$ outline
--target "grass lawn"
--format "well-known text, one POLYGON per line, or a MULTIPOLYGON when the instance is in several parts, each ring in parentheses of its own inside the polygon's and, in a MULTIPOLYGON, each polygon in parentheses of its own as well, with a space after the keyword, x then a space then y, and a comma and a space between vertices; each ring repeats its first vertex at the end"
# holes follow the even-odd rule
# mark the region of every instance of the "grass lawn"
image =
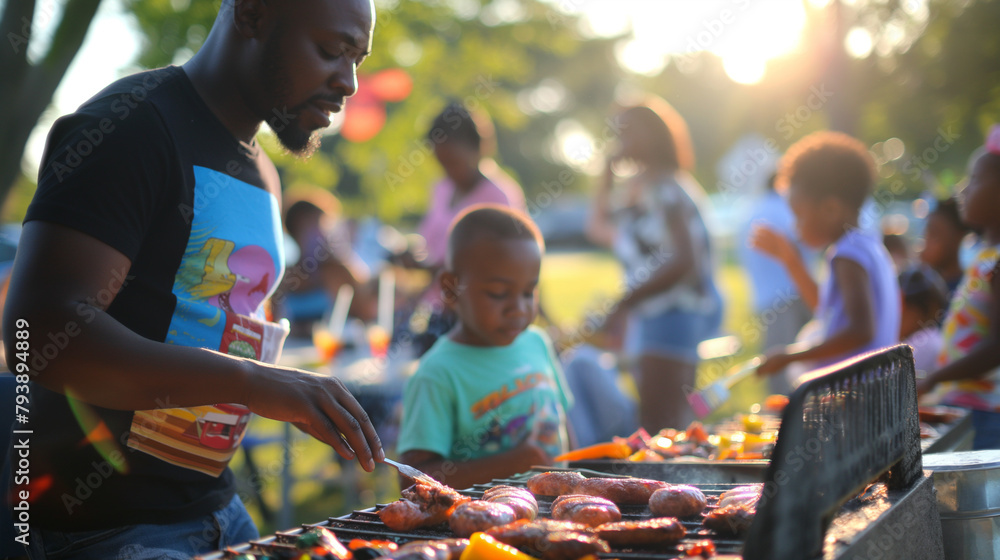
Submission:
MULTIPOLYGON (((364 473, 354 462, 337 461, 331 448, 293 429, 295 436, 291 447, 293 484, 291 498, 294 505, 293 524, 316 522, 331 516, 343 515, 354 509, 397 499, 399 490, 394 470, 380 465, 373 474, 364 473)), ((557 252, 547 255, 543 264, 541 283, 541 299, 547 312, 563 329, 571 329, 581 324, 588 309, 595 309, 602 301, 619 296, 621 277, 617 262, 609 253, 591 252, 557 252)), ((722 266, 716 276, 726 304, 723 333, 741 335, 750 319, 748 283, 742 271, 734 265, 722 266)), ((282 450, 280 441, 260 446, 254 450, 254 460, 259 472, 256 478, 262 487, 264 500, 275 513, 280 505, 282 450)), ((760 402, 766 394, 763 383, 751 378, 735 386, 732 401, 707 420, 713 421, 747 410, 752 403, 760 402)), ((250 476, 242 453, 238 453, 232 464, 243 486, 241 493, 262 534, 289 528, 265 521, 253 499, 248 501, 250 476)), ((734 356, 705 363, 699 369, 698 386, 703 386, 735 364, 752 356, 760 350, 749 344, 734 356)), ((251 429, 256 436, 281 436, 283 429, 280 423, 259 417, 252 420, 251 429)))

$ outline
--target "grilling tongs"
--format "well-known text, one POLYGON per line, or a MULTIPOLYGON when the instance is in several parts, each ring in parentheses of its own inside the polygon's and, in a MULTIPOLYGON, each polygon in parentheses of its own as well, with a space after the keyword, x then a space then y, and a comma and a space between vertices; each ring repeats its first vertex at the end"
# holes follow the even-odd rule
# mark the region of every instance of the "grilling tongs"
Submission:
POLYGON ((731 368, 719 379, 707 387, 695 392, 690 392, 686 395, 689 403, 698 418, 703 418, 716 410, 729 399, 732 386, 754 373, 763 362, 763 356, 756 356, 751 359, 736 365, 731 368))
POLYGON ((436 485, 440 484, 430 476, 411 466, 397 462, 385 457, 384 462, 394 467, 403 475, 416 481, 419 481, 428 484, 436 485))

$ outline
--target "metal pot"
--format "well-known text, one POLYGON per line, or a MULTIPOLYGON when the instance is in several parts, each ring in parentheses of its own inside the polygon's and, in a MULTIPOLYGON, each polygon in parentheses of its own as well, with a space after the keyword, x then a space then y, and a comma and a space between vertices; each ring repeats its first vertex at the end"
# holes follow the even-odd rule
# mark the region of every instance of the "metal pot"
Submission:
POLYGON ((1000 450, 975 451, 928 454, 923 457, 923 467, 932 471, 940 514, 946 559, 987 558, 1000 558, 1000 450))

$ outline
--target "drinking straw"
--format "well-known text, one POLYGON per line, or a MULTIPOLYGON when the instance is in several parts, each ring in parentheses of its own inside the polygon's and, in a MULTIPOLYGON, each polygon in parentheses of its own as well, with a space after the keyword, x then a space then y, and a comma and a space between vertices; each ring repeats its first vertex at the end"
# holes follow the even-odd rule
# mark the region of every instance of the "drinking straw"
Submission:
POLYGON ((335 340, 341 341, 346 322, 348 313, 354 293, 353 287, 347 284, 343 284, 339 289, 328 326, 330 332, 333 336, 335 340))
POLYGON ((387 266, 379 273, 378 310, 377 323, 387 334, 392 333, 394 316, 395 277, 393 267, 387 266))

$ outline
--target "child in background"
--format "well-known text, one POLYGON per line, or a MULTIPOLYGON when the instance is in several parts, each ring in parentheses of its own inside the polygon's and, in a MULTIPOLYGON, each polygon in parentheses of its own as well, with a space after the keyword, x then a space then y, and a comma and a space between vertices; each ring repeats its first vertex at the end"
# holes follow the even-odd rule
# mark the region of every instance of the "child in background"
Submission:
POLYGON ((351 307, 351 314, 367 322, 375 318, 371 310, 376 303, 369 268, 353 249, 350 233, 342 216, 340 202, 331 192, 314 187, 286 193, 283 205, 285 209, 285 228, 298 247, 299 256, 295 264, 288 266, 273 300, 282 315, 290 320, 293 336, 309 336, 314 323, 330 311, 341 286, 347 284, 356 290, 351 307))
POLYGON ((906 240, 902 235, 896 234, 883 234, 883 243, 893 262, 895 270, 900 273, 908 268, 912 259, 909 246, 906 240))
POLYGON ((924 247, 920 254, 920 260, 933 268, 942 278, 947 286, 949 299, 953 296, 964 274, 959 259, 962 242, 970 230, 963 222, 959 212, 958 201, 954 198, 940 199, 927 218, 924 235, 924 247))
POLYGON ((899 276, 899 281, 902 298, 902 307, 899 339, 912 347, 917 374, 920 378, 936 369, 937 359, 942 347, 941 321, 948 304, 947 288, 943 280, 932 268, 925 264, 918 264, 902 271, 899 276))
POLYGON ((783 349, 771 352, 758 370, 759 375, 774 375, 793 362, 807 361, 823 366, 872 350, 897 343, 899 334, 900 302, 899 289, 891 258, 878 237, 858 228, 859 212, 866 198, 872 191, 875 175, 873 163, 865 146, 852 137, 836 132, 818 132, 805 137, 790 148, 782 161, 778 185, 786 189, 800 240, 809 247, 820 249, 828 247, 825 257, 829 268, 829 276, 820 286, 813 280, 792 241, 762 225, 753 231, 751 244, 774 257, 784 265, 795 282, 804 301, 812 308, 823 329, 822 343, 804 350, 783 349))
POLYGON ((981 232, 982 245, 952 300, 943 328, 944 346, 938 362, 941 368, 918 383, 918 392, 922 395, 941 383, 942 403, 971 408, 974 433, 973 449, 1000 449, 1000 328, 1000 308, 995 294, 1000 293, 1000 175, 1000 125, 994 125, 986 144, 987 151, 975 163, 967 186, 960 195, 960 210, 965 223, 981 232))
POLYGON ((522 213, 497 205, 476 205, 459 215, 452 227, 441 282, 444 301, 456 314, 459 322, 423 356, 418 369, 404 390, 403 415, 398 450, 401 460, 458 489, 521 472, 534 465, 552 464, 552 458, 568 450, 566 411, 572 402, 551 343, 543 330, 530 326, 537 312, 539 275, 544 243, 534 223, 522 213))

